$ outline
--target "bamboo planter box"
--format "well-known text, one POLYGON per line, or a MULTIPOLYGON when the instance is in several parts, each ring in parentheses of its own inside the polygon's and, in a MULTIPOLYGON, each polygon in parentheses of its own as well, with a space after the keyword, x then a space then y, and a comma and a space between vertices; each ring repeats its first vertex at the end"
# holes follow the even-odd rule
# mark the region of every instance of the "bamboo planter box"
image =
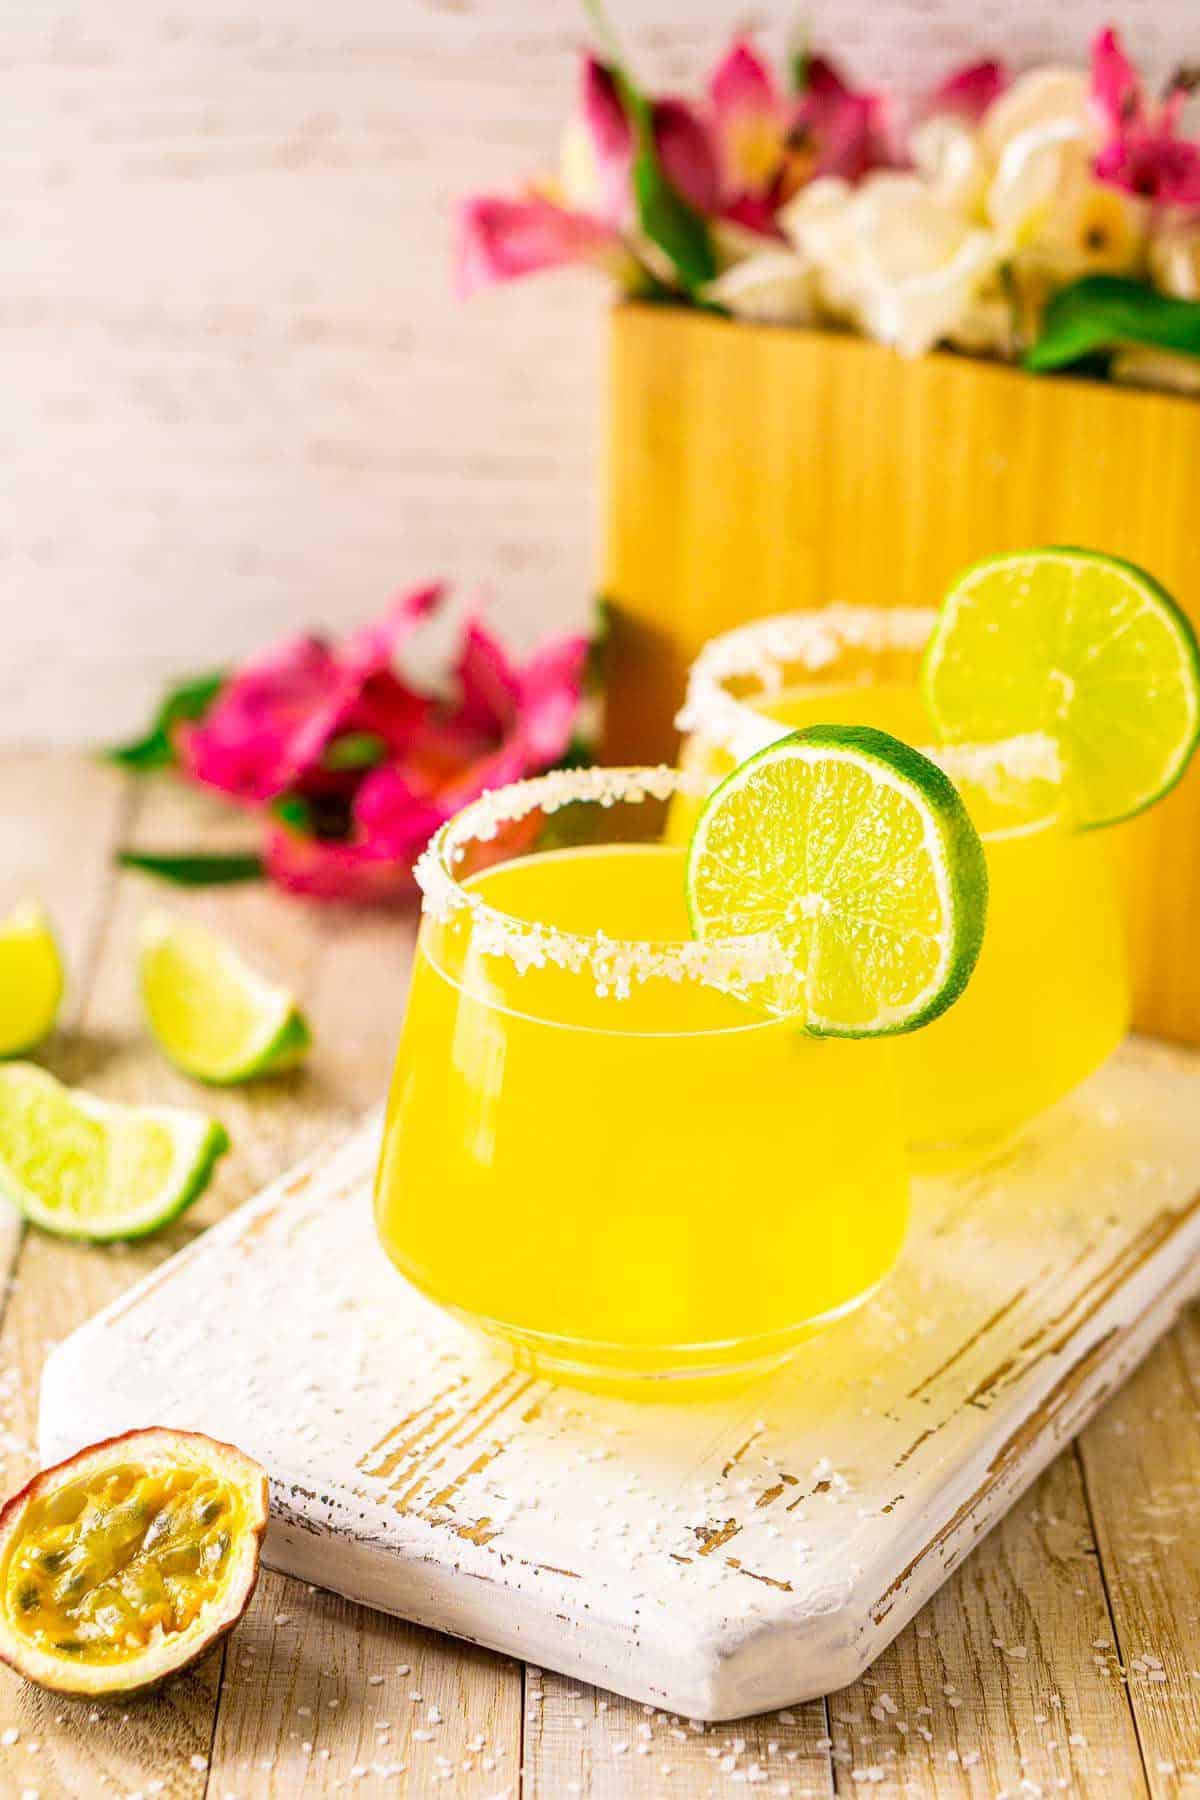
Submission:
MULTIPOLYGON (((1076 543, 1120 554, 1147 566, 1200 622, 1200 401, 1022 370, 942 353, 911 361, 853 336, 739 324, 679 309, 625 305, 612 316, 603 584, 613 609, 605 758, 614 761, 671 758, 677 741, 672 725, 690 661, 711 635, 757 616, 838 602, 935 605, 953 574, 979 556, 1036 543, 1076 543)), ((1200 1043, 1200 766, 1142 821, 1120 828, 1127 866, 1139 1027, 1200 1043)))

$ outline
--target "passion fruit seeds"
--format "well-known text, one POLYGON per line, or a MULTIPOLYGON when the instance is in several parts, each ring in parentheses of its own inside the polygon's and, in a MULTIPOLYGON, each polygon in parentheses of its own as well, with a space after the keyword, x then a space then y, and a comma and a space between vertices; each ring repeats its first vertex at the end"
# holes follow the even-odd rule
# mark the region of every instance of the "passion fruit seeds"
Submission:
POLYGON ((0 1657, 28 1679, 56 1691, 97 1697, 127 1695, 154 1685, 191 1664, 242 1617, 257 1582, 260 1544, 268 1518, 267 1476, 260 1466, 237 1449, 200 1434, 150 1428, 103 1441, 38 1474, 0 1510, 0 1657))

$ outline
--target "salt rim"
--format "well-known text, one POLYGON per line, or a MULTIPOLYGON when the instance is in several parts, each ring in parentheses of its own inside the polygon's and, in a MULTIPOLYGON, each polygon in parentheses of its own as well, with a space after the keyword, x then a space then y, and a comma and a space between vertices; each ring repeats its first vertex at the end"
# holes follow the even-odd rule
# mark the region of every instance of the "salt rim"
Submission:
POLYGON ((697 776, 662 765, 642 768, 589 767, 556 771, 486 792, 441 827, 414 866, 425 915, 442 924, 463 913, 469 915, 473 950, 485 956, 505 956, 521 974, 549 965, 573 973, 591 972, 600 998, 628 999, 634 985, 656 979, 696 981, 741 998, 754 997, 773 1014, 796 1011, 800 976, 784 947, 772 933, 663 942, 613 939, 601 932, 587 936, 505 914, 462 885, 453 868, 464 858, 466 843, 494 841, 500 828, 539 810, 549 815, 572 803, 585 802, 607 808, 619 803, 642 804, 648 799, 666 801, 675 793, 707 794, 709 785, 697 776))
MULTIPOLYGON (((814 674, 830 666, 845 649, 860 649, 880 654, 890 650, 920 651, 927 641, 939 614, 934 609, 869 607, 837 603, 810 612, 775 615, 729 631, 706 644, 690 669, 686 699, 674 723, 681 732, 694 733, 733 756, 738 763, 784 736, 789 729, 762 715, 747 701, 731 695, 723 684, 734 676, 757 679, 765 695, 782 690, 784 666, 796 664, 814 674)), ((955 781, 988 788, 1000 781, 1063 783, 1064 770, 1056 739, 1037 731, 991 742, 916 747, 955 781)))

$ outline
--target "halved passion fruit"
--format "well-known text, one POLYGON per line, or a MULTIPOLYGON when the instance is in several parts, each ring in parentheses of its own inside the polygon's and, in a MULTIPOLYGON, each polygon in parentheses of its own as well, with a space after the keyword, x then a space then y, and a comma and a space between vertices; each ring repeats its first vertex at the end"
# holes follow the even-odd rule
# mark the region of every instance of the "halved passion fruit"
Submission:
POLYGON ((260 1545, 268 1517, 267 1477, 260 1466, 235 1448, 200 1434, 151 1427, 105 1440, 38 1474, 0 1510, 0 1657, 27 1678, 49 1689, 98 1697, 125 1695, 155 1684, 189 1665, 241 1619, 257 1582, 260 1545))

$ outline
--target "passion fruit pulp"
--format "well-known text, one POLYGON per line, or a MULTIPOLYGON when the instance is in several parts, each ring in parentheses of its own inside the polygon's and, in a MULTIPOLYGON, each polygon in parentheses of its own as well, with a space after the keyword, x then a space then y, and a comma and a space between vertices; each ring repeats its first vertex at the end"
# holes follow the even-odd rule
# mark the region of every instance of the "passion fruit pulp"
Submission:
POLYGON ((156 1684, 192 1663, 241 1618, 254 1590, 268 1511, 267 1478, 260 1466, 235 1448, 200 1434, 150 1428, 105 1440, 38 1474, 0 1510, 0 1657, 29 1679, 56 1691, 94 1696, 129 1694, 156 1684))

